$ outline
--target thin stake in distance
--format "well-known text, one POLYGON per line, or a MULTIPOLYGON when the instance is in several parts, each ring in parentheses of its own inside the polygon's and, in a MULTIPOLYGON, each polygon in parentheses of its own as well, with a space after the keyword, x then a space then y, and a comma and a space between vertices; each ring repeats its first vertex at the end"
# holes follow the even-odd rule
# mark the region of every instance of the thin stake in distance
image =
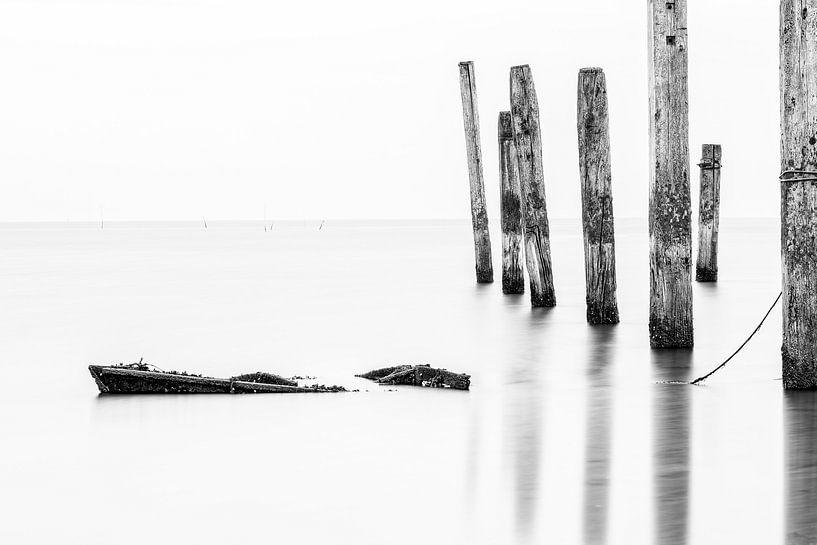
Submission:
POLYGON ((721 165, 721 146, 717 144, 703 144, 702 149, 702 158, 699 164, 700 170, 700 184, 698 238, 698 250, 696 272, 696 282, 716 282, 718 278, 718 266, 717 262, 718 242, 721 165))

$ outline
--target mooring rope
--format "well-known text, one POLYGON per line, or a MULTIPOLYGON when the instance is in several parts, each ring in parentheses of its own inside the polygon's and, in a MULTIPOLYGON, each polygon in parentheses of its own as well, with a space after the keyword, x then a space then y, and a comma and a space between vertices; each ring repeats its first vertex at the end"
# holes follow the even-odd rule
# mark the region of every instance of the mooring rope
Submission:
POLYGON ((711 376, 716 372, 722 368, 734 357, 741 351, 757 332, 761 327, 779 301, 782 296, 782 290, 776 298, 758 325, 743 343, 724 361, 714 369, 707 374, 696 379, 687 384, 695 385, 699 384, 711 376))

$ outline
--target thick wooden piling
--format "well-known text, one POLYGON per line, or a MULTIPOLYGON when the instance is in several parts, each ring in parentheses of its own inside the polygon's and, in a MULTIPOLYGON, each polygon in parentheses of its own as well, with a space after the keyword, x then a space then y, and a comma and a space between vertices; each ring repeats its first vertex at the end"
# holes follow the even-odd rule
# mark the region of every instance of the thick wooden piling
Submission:
POLYGON ((780 0, 780 63, 781 123, 781 174, 780 178, 781 200, 782 296, 783 310, 782 376, 784 388, 817 388, 817 109, 813 104, 817 89, 817 0, 780 0))
POLYGON ((478 283, 488 283, 493 282, 493 273, 488 222, 486 209, 478 110, 474 68, 473 61, 459 62, 460 82, 470 187, 472 224, 475 247, 476 275, 478 283))
POLYGON ((649 220, 650 250, 650 316, 649 321, 650 343, 653 348, 691 347, 693 343, 693 327, 691 273, 691 203, 689 173, 686 0, 649 0, 649 36, 650 177, 649 220))
POLYGON ((579 71, 577 95, 577 124, 581 186, 586 284, 586 320, 592 324, 614 324, 619 322, 617 303, 613 206, 612 202, 608 106, 605 75, 601 68, 585 68, 579 71))
POLYGON ((538 103, 529 65, 513 66, 510 72, 510 87, 512 122, 523 199, 525 256, 529 278, 532 305, 536 307, 554 307, 556 303, 553 281, 549 232, 545 195, 538 103))
POLYGON ((511 113, 507 111, 499 112, 498 129, 501 205, 502 250, 502 288, 504 294, 519 294, 524 293, 524 274, 523 270, 521 190, 518 172, 516 151, 513 141, 513 134, 511 113))
POLYGON ((720 191, 721 163, 721 146, 717 144, 703 144, 702 149, 702 158, 699 164, 700 170, 700 188, 698 238, 698 252, 696 270, 696 282, 716 282, 718 275, 717 255, 718 243, 720 191))

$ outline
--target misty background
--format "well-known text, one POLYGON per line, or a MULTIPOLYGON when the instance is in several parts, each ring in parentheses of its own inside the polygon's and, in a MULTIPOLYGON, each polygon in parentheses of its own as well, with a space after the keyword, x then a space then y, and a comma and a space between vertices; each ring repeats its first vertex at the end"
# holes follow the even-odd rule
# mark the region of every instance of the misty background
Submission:
MULTIPOLYGON (((647 216, 648 158, 647 1, 439 1, 387 2, 371 0, 282 2, 182 0, 0 0, 0 180, 0 221, 97 221, 103 208, 105 220, 261 219, 265 212, 269 219, 329 218, 334 219, 469 218, 468 185, 457 62, 475 60, 489 215, 498 217, 497 111, 508 108, 508 68, 516 64, 531 64, 539 98, 549 213, 554 218, 581 217, 576 136, 576 76, 582 66, 604 67, 609 92, 614 200, 616 217, 647 216)), ((779 207, 778 2, 692 1, 688 9, 691 164, 699 162, 701 143, 723 144, 722 217, 777 217, 779 207)), ((697 208, 698 168, 692 167, 693 202, 697 208)))

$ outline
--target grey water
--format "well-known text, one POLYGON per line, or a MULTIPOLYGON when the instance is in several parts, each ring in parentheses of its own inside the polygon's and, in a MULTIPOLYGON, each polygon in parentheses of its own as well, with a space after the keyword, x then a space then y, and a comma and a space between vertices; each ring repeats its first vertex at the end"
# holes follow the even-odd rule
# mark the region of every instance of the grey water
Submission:
POLYGON ((583 260, 579 222, 552 221, 557 308, 532 310, 527 297, 501 294, 498 227, 492 225, 496 281, 491 285, 475 285, 469 222, 317 222, 235 223, 201 223, 0 224, 0 543, 184 543, 527 544, 633 544, 814 543, 817 538, 817 395, 813 392, 784 393, 780 379, 780 310, 776 309, 752 341, 726 368, 699 387, 660 383, 703 375, 730 354, 757 324, 780 289, 778 220, 722 220, 719 283, 694 285, 695 350, 650 350, 647 337, 648 275, 646 222, 627 219, 616 221, 620 325, 591 327, 585 324, 583 260), (133 362, 142 358, 158 367, 222 376, 257 370, 317 377, 318 382, 361 389, 357 393, 236 396, 99 396, 86 367, 91 363, 133 362), (471 392, 376 386, 352 375, 391 363, 426 363, 472 374, 471 392))

